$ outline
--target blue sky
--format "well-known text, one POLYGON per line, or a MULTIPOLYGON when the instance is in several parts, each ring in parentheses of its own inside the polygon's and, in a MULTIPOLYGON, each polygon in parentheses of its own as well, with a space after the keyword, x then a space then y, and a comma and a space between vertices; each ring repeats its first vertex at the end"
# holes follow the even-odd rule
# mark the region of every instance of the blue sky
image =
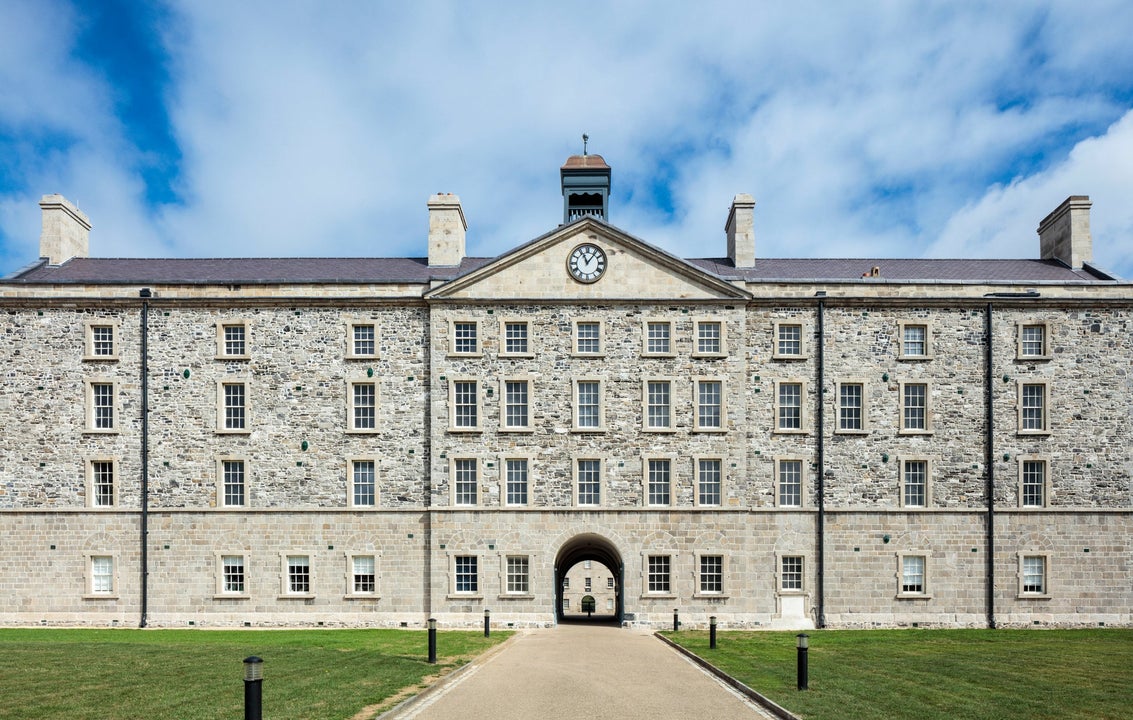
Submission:
POLYGON ((1123 0, 1060 2, 554 2, 325 2, 185 0, 168 2, 0 0, 0 275, 37 258, 41 195, 58 191, 92 219, 91 254, 100 257, 207 256, 423 256, 426 251, 426 197, 439 190, 460 195, 469 225, 468 253, 492 256, 552 229, 562 220, 557 168, 580 148, 582 132, 613 167, 612 223, 683 257, 721 256, 729 201, 739 191, 756 197, 757 257, 1038 257, 1038 222, 1070 194, 1091 196, 1095 264, 1133 279, 1133 4, 1123 0))

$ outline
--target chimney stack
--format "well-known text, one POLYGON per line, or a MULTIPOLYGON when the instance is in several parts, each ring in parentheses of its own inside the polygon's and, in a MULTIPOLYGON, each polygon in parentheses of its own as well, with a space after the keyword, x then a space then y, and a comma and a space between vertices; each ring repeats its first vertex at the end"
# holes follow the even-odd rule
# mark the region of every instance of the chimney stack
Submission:
POLYGON ((92 225, 86 215, 60 194, 43 195, 39 204, 42 210, 42 228, 40 240, 40 257, 46 257, 50 265, 59 265, 74 257, 89 257, 89 233, 92 225))
POLYGON ((754 199, 750 194, 740 193, 735 196, 731 207, 725 229, 727 234, 727 248, 728 256, 737 268, 755 266, 754 199))
POLYGON ((465 255, 465 241, 467 226, 462 210, 459 197, 451 193, 438 193, 430 197, 427 204, 429 212, 428 261, 429 266, 455 266, 461 263, 465 255))
POLYGON ((1088 196, 1070 196, 1056 209, 1043 219, 1037 230, 1040 238, 1040 259, 1057 259, 1073 269, 1080 269, 1084 262, 1092 262, 1092 239, 1090 229, 1090 209, 1092 204, 1088 196))

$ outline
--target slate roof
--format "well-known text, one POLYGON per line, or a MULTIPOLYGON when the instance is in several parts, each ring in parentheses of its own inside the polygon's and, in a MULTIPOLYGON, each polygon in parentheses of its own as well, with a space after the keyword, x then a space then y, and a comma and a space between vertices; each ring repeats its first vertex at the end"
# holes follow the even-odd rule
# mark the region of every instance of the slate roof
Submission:
POLYGON ((688 259, 693 265, 724 278, 756 282, 850 281, 863 279, 875 267, 879 268, 879 277, 866 279, 871 282, 881 281, 967 283, 1085 283, 1115 281, 1120 279, 1090 266, 1075 270, 1056 260, 1002 259, 915 259, 851 258, 790 259, 777 258, 757 259, 753 268, 735 268, 729 258, 688 259))

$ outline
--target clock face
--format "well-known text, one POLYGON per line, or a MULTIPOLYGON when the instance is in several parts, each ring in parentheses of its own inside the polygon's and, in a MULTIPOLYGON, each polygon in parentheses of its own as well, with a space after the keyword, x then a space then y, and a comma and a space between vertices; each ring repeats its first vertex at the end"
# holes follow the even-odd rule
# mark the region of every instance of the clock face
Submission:
POLYGON ((570 255, 567 262, 569 272, 576 280, 586 283, 596 282, 605 272, 607 261, 604 251, 594 244, 584 243, 575 248, 570 255))

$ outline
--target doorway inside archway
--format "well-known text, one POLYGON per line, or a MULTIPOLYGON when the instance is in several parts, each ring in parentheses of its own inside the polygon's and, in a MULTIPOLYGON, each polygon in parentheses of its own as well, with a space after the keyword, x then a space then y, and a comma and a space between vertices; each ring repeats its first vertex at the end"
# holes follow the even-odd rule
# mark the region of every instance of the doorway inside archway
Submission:
POLYGON ((609 540, 599 535, 587 533, 573 537, 561 547, 556 557, 554 578, 555 582, 554 597, 556 618, 559 622, 578 621, 620 623, 623 615, 623 587, 624 567, 620 554, 609 540))

